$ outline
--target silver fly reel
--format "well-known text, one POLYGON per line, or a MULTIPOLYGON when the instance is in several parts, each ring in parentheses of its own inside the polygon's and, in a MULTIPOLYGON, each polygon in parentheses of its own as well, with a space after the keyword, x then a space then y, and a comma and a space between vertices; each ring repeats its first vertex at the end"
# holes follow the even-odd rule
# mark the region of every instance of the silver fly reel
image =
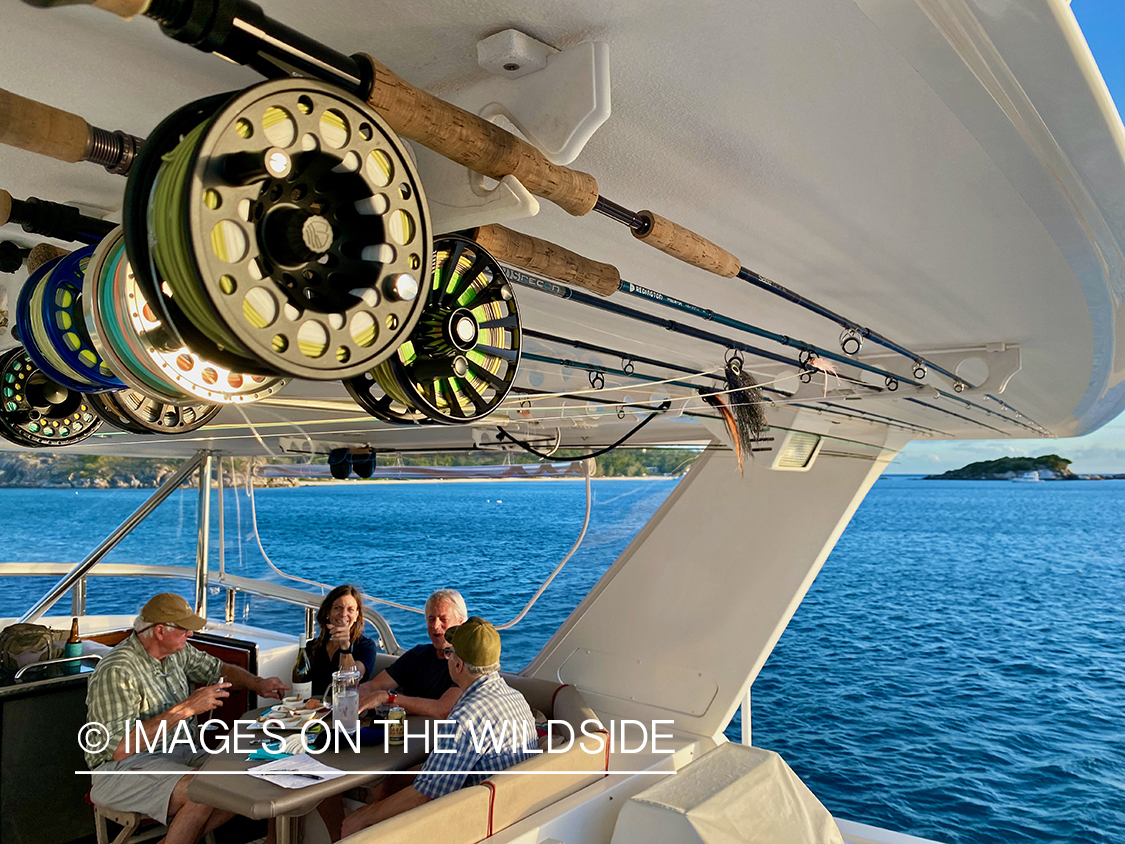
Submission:
POLYGON ((177 405, 249 403, 272 395, 288 384, 288 379, 275 376, 237 372, 203 359, 179 341, 141 291, 126 253, 122 230, 118 228, 100 242, 87 269, 84 284, 84 318, 93 345, 128 387, 158 402, 177 405))
MULTIPOLYGON (((188 132, 148 139, 168 148, 151 180, 147 211, 151 237, 153 265, 182 314, 215 348, 261 364, 268 371, 317 380, 335 380, 358 375, 387 359, 411 332, 422 313, 429 287, 431 247, 430 222, 421 182, 404 145, 382 119, 356 98, 324 83, 303 79, 269 81, 236 95, 188 132)), ((148 188, 143 165, 136 191, 148 188)), ((168 323, 174 334, 183 321, 174 316, 168 323)), ((136 238, 129 230, 131 256, 136 238)))

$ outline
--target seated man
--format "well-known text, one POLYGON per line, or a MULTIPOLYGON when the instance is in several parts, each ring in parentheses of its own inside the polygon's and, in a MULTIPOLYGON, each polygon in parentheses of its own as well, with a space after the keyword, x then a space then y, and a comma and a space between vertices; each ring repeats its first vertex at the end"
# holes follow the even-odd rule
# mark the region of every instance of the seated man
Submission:
POLYGON ((457 590, 443 589, 434 592, 426 602, 425 611, 430 644, 418 645, 400 656, 392 665, 359 687, 359 706, 361 712, 385 703, 401 706, 410 714, 439 719, 447 718, 461 692, 447 670, 445 652, 447 645, 445 634, 450 627, 463 623, 468 615, 464 599, 457 590))
POLYGON ((178 595, 163 592, 146 603, 134 623, 134 632, 99 662, 89 681, 87 700, 89 722, 103 725, 108 741, 102 750, 87 750, 85 756, 92 773, 91 799, 98 805, 123 811, 135 811, 169 825, 164 844, 193 844, 206 833, 230 819, 233 815, 189 800, 186 793, 191 774, 181 775, 202 766, 206 754, 194 752, 183 743, 172 744, 178 724, 188 720, 193 738, 197 735, 195 717, 219 706, 232 685, 251 689, 263 697, 280 697, 288 687, 278 678, 263 679, 186 644, 189 637, 207 623, 178 595), (158 733, 164 724, 168 753, 158 752, 163 745, 158 733), (158 751, 143 750, 145 737, 158 751), (208 684, 192 693, 191 682, 208 684), (115 772, 151 771, 147 774, 115 774, 115 772))
POLYGON ((402 775, 389 777, 405 787, 388 797, 364 807, 346 818, 342 827, 345 836, 467 786, 475 785, 491 775, 531 758, 537 747, 537 737, 534 719, 526 700, 499 676, 500 635, 491 624, 479 617, 471 617, 463 624, 446 630, 449 647, 447 662, 449 674, 462 692, 448 717, 455 725, 442 725, 434 749, 412 782, 402 775))

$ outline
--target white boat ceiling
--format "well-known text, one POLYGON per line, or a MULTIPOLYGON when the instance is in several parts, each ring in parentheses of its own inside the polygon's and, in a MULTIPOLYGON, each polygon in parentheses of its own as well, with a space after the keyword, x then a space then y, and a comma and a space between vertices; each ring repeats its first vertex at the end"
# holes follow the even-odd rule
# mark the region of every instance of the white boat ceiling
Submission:
MULTIPOLYGON (((571 166, 595 175, 604 196, 633 209, 647 208, 687 226, 733 252, 744 265, 923 355, 1018 345, 1021 367, 998 396, 1023 418, 973 389, 955 401, 950 380, 930 372, 925 394, 914 394, 909 361, 868 342, 859 357, 904 376, 896 396, 867 389, 835 403, 848 409, 831 415, 785 405, 767 409, 767 420, 783 427, 830 430, 843 440, 885 443, 880 419, 896 419, 895 437, 981 437, 1083 434, 1114 417, 1125 402, 1125 356, 1117 341, 1125 281, 1125 130, 1068 6, 1061 0, 934 0, 812 0, 709 2, 538 2, 422 0, 399 4, 266 0, 267 14, 344 53, 368 52, 409 81, 449 100, 487 75, 477 62, 476 41, 513 26, 561 50, 593 39, 609 44, 613 113, 571 166)), ((96 126, 145 135, 168 113, 193 99, 259 82, 256 73, 167 39, 150 19, 126 22, 91 7, 40 10, 9 1, 0 33, 0 84, 8 90, 77 113, 96 126)), ((539 215, 511 226, 617 266, 627 280, 836 352, 840 326, 737 280, 719 278, 657 253, 599 214, 575 219, 544 200, 539 215)), ((391 428, 364 416, 336 383, 305 382, 286 392, 306 406, 253 405, 243 408, 263 436, 303 437, 388 448, 472 445, 472 427, 391 428)), ((722 366, 723 348, 528 290, 516 290, 524 326, 706 371, 722 366)), ((0 147, 0 186, 17 198, 39 197, 118 214, 125 182, 91 164, 67 164, 0 147)), ((227 408, 215 426, 182 438, 100 434, 77 447, 84 451, 185 454, 211 442, 231 453, 261 453, 239 409, 227 408)), ((585 372, 525 360, 516 386, 572 391, 590 388, 585 372)), ((705 441, 720 429, 678 416, 646 427, 638 443, 705 441)), ((796 358, 798 351, 616 294, 623 303, 796 358)), ((566 444, 612 442, 637 420, 607 412, 605 424, 564 428, 566 444)), ((594 360, 588 352, 527 339, 523 348, 573 360, 594 360)), ((819 374, 800 393, 809 409, 840 384, 819 374)), ((760 381, 795 374, 797 369, 747 358, 760 381)), ((644 403, 651 392, 684 393, 671 386, 612 394, 611 401, 644 403)), ((37 240, 10 224, 1 235, 28 244, 37 240)), ((862 380, 881 389, 884 379, 866 373, 862 380)), ((644 367, 660 379, 675 373, 644 367)))

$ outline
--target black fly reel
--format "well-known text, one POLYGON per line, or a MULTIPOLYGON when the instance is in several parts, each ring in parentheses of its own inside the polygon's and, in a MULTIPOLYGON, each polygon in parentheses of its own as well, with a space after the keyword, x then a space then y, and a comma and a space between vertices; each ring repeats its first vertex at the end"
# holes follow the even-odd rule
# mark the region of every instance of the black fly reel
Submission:
POLYGON ((211 421, 221 410, 220 406, 202 403, 174 404, 156 400, 137 390, 122 390, 114 392, 95 394, 86 397, 94 412, 107 423, 123 431, 145 435, 154 434, 173 435, 194 431, 211 421))
POLYGON ((493 412, 507 396, 517 373, 521 344, 521 324, 513 291, 496 259, 470 239, 451 235, 435 242, 431 288, 426 307, 415 329, 391 358, 361 376, 345 381, 345 387, 363 408, 382 420, 410 425, 426 419, 444 424, 463 424, 479 420, 493 412))
POLYGON ((421 181, 403 143, 377 115, 355 97, 318 81, 281 79, 257 85, 231 97, 209 98, 176 111, 149 137, 130 174, 124 216, 127 247, 141 289, 182 343, 203 357, 243 372, 279 373, 316 380, 334 380, 358 375, 387 359, 410 333, 421 315, 429 285, 432 235, 421 181))
POLYGON ((0 437, 18 445, 29 447, 63 447, 81 442, 96 432, 101 422, 82 393, 64 386, 51 379, 37 366, 24 348, 15 348, 0 356, 0 437))

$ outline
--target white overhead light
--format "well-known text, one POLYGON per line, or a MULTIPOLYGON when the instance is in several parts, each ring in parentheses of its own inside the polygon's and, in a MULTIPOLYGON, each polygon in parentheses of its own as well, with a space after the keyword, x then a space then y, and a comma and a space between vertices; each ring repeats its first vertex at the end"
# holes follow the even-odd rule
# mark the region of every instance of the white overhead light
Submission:
POLYGON ((787 471, 807 471, 811 468, 822 445, 822 436, 801 432, 789 432, 785 436, 777 450, 771 468, 776 470, 787 471))

